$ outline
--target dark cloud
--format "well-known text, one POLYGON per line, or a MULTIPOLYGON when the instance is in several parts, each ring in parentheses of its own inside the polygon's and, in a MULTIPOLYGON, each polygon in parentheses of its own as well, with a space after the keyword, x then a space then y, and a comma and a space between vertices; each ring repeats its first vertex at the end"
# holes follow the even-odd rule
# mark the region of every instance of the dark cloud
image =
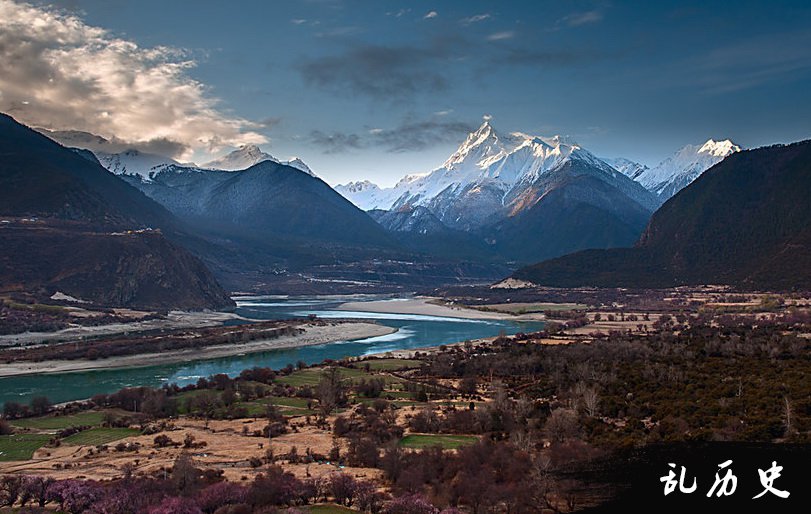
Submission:
POLYGON ((140 152, 170 157, 182 156, 190 148, 187 144, 164 137, 156 138, 144 141, 129 141, 114 137, 109 139, 87 132, 74 130, 54 131, 39 127, 35 129, 65 146, 87 149, 95 152, 118 153, 130 150, 136 150, 140 152))
POLYGON ((386 130, 377 130, 370 134, 374 145, 383 147, 389 152, 395 153, 421 150, 445 143, 458 141, 476 128, 468 123, 452 121, 423 120, 425 121, 406 121, 394 129, 386 130))
POLYGON ((315 146, 323 153, 327 154, 342 153, 355 149, 359 149, 365 146, 359 135, 355 134, 348 134, 336 132, 328 134, 318 130, 310 132, 310 141, 315 146))
POLYGON ((409 120, 402 121, 397 127, 386 129, 375 128, 362 135, 351 133, 333 132, 328 134, 321 131, 313 131, 310 135, 310 142, 324 153, 339 153, 366 148, 381 148, 390 153, 399 153, 423 150, 434 146, 451 142, 457 142, 477 127, 464 122, 439 120, 409 120))
POLYGON ((432 93, 448 89, 448 82, 441 70, 451 52, 451 44, 446 40, 441 40, 426 47, 410 46, 387 46, 371 44, 360 44, 351 46, 342 53, 312 59, 299 66, 299 70, 306 83, 341 94, 356 95, 364 95, 378 99, 399 100, 421 93, 432 93))
POLYGON ((282 117, 267 117, 256 121, 256 123, 260 129, 268 130, 273 128, 277 126, 282 123, 282 117))

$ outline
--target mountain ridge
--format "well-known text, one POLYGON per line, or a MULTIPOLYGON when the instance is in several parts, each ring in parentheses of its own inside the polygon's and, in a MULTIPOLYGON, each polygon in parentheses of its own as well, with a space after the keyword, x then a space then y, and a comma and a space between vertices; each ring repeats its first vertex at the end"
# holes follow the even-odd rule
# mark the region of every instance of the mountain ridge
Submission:
POLYGON ((612 250, 589 250, 542 262, 519 270, 513 277, 542 285, 560 287, 596 286, 601 287, 669 287, 681 285, 724 284, 747 289, 811 289, 811 207, 807 201, 811 191, 811 140, 785 145, 777 145, 734 153, 712 167, 666 202, 654 215, 635 247, 612 250))
POLYGON ((180 308, 195 309, 232 307, 233 303, 203 264, 180 245, 168 239, 164 234, 179 234, 183 229, 170 213, 87 156, 68 149, 3 114, 0 118, 0 185, 0 213, 7 221, 0 226, 3 252, 0 261, 0 288, 7 290, 27 290, 49 295, 58 290, 102 305, 141 308, 180 308))

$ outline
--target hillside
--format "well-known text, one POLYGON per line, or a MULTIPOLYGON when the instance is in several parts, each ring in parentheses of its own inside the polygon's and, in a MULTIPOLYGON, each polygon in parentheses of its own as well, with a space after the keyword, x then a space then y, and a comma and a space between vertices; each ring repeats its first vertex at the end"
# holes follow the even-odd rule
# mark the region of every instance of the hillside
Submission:
POLYGON ((0 115, 0 214, 3 220, 0 230, 0 291, 26 291, 48 296, 58 290, 69 295, 106 306, 193 309, 230 307, 233 303, 202 263, 183 248, 165 238, 162 232, 178 230, 178 223, 170 213, 95 162, 58 144, 4 115, 0 115))
POLYGON ((513 276, 538 284, 552 286, 661 287, 702 283, 727 284, 744 288, 803 289, 811 288, 811 203, 807 202, 811 194, 811 140, 793 144, 776 146, 735 153, 713 167, 663 205, 653 216, 635 248, 600 251, 586 251, 547 261, 520 270, 513 276))

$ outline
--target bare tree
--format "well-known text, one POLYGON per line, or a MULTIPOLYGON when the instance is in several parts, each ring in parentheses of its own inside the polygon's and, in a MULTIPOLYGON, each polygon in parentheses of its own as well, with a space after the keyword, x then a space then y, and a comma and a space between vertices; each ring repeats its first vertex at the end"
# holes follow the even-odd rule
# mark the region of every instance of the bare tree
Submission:
POLYGON ((589 417, 596 417, 598 413, 599 402, 600 400, 599 395, 595 387, 590 387, 583 391, 583 397, 582 397, 585 410, 589 417))
POLYGON ((575 436, 579 428, 577 416, 574 410, 562 408, 558 408, 551 413, 544 426, 548 436, 552 441, 561 442, 568 438, 575 436))
POLYGON ((343 386, 339 369, 333 366, 326 369, 322 374, 321 379, 317 387, 316 394, 319 401, 319 407, 322 417, 326 417, 330 415, 342 400, 344 393, 343 386))
POLYGON ((597 417, 600 398, 596 387, 592 386, 588 386, 583 382, 578 382, 575 387, 573 393, 579 400, 581 402, 586 413, 590 417, 597 417))
POLYGON ((792 405, 790 399, 786 396, 784 398, 784 402, 785 410, 784 414, 786 431, 785 430, 785 435, 791 435, 794 433, 794 429, 792 425, 793 412, 792 405))

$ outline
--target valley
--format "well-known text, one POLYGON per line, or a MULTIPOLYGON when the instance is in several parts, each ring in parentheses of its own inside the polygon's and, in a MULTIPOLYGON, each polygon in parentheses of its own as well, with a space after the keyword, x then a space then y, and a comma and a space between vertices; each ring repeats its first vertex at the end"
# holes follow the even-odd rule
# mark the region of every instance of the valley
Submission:
POLYGON ((811 7, 800 2, 575 2, 347 0, 139 2, 0 0, 0 514, 570 514, 748 512, 808 513, 811 498, 806 469, 811 458, 811 182, 811 7))

